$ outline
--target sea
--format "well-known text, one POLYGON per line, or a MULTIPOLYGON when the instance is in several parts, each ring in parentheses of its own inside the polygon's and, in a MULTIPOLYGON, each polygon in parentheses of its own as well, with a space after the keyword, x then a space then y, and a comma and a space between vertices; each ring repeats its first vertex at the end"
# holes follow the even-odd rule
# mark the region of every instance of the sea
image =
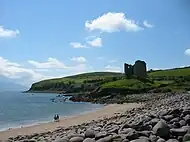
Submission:
POLYGON ((10 128, 17 128, 26 126, 30 126, 42 123, 50 122, 53 121, 53 118, 55 114, 59 114, 60 118, 75 116, 93 111, 95 111, 103 107, 103 105, 99 104, 95 104, 83 102, 73 102, 68 100, 68 99, 64 102, 65 101, 60 101, 57 99, 58 101, 51 101, 59 94, 45 93, 33 93, 11 92, 0 92, 0 131, 2 131, 6 130, 10 128))

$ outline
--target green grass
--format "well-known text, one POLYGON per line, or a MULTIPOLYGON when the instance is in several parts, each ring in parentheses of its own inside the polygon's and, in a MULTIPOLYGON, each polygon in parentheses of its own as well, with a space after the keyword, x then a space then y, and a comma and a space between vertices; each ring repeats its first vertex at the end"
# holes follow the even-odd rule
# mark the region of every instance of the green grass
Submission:
POLYGON ((136 89, 149 88, 158 86, 159 84, 152 83, 148 82, 143 82, 139 80, 135 79, 121 79, 123 80, 119 80, 111 82, 106 83, 102 85, 102 88, 121 88, 132 89, 136 89))
POLYGON ((108 72, 94 72, 90 73, 85 73, 77 75, 76 75, 65 77, 66 78, 81 79, 88 79, 88 78, 92 79, 99 78, 103 77, 103 78, 107 76, 107 77, 112 76, 121 76, 122 74, 122 73, 108 72))
POLYGON ((114 77, 121 77, 122 75, 121 73, 107 72, 95 72, 91 73, 86 73, 77 75, 69 76, 61 78, 52 79, 44 80, 37 83, 44 83, 49 82, 47 83, 56 82, 65 82, 74 81, 76 83, 81 83, 85 80, 89 80, 102 79, 114 77))
POLYGON ((85 81, 92 81, 97 82, 102 80, 107 81, 112 81, 113 79, 113 77, 120 77, 120 79, 123 75, 122 73, 106 72, 94 72, 92 73, 86 73, 77 75, 69 76, 61 78, 50 79, 41 81, 33 84, 32 85, 30 89, 31 90, 46 90, 58 88, 59 87, 54 87, 59 85, 61 89, 62 88, 65 88, 61 85, 65 84, 67 85, 69 84, 76 85, 80 85, 84 84, 85 81))
POLYGON ((187 68, 180 68, 165 70, 161 70, 155 71, 148 73, 148 76, 152 77, 156 76, 160 77, 158 76, 167 76, 165 77, 170 76, 175 76, 179 77, 180 76, 190 76, 190 68, 186 67, 187 68))
MULTIPOLYGON (((119 88, 124 89, 122 88, 135 89, 140 90, 144 88, 145 89, 160 88, 169 88, 178 90, 182 89, 183 90, 189 86, 190 86, 190 84, 181 83, 177 83, 174 81, 179 80, 181 80, 181 76, 183 76, 187 77, 185 82, 188 82, 188 79, 190 75, 190 67, 185 67, 187 68, 178 68, 174 69, 162 70, 153 71, 148 73, 149 79, 153 80, 153 82, 149 81, 148 78, 144 80, 132 79, 124 79, 124 74, 120 73, 108 72, 97 72, 87 73, 60 78, 44 80, 33 84, 30 90, 36 91, 59 90, 66 90, 70 88, 78 88, 78 90, 88 90, 88 88, 91 88, 91 90, 98 88, 96 87, 107 88, 119 88), (166 78, 168 77, 173 77, 171 78, 166 78)), ((190 78, 189 81, 190 83, 190 78)))
POLYGON ((162 84, 170 84, 174 82, 171 80, 164 80, 162 81, 154 81, 155 83, 162 84))

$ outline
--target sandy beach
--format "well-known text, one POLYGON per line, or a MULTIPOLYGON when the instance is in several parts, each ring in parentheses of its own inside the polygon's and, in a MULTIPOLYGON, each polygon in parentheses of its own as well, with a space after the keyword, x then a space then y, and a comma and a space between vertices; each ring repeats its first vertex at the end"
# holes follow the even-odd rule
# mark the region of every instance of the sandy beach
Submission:
POLYGON ((65 117, 60 117, 60 122, 54 122, 44 123, 37 125, 26 127, 12 129, 0 132, 0 138, 1 140, 5 140, 9 138, 10 137, 14 137, 20 135, 29 135, 34 133, 38 133, 56 130, 57 129, 61 127, 65 127, 64 128, 74 125, 78 125, 84 123, 91 122, 89 121, 101 119, 106 117, 110 117, 117 113, 121 113, 124 112, 129 109, 136 108, 142 106, 139 104, 133 103, 129 103, 127 104, 111 104, 104 107, 94 112, 90 112, 86 114, 80 115, 77 116, 64 118, 65 117))

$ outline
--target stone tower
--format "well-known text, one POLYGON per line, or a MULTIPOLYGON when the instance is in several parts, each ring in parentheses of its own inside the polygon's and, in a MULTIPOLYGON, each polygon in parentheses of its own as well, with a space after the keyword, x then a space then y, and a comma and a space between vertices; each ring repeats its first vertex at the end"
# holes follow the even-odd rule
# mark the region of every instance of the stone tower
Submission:
POLYGON ((147 73, 146 64, 144 61, 138 60, 137 60, 134 65, 133 68, 134 75, 141 78, 146 78, 147 77, 147 73))
POLYGON ((131 77, 133 74, 133 66, 129 64, 126 64, 125 62, 124 66, 124 70, 125 74, 127 77, 131 77))

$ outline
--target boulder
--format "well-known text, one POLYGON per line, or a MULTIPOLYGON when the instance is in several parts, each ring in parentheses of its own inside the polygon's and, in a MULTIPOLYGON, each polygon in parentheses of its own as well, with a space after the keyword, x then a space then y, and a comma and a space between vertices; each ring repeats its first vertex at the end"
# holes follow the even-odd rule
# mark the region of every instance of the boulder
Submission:
POLYGON ((70 140, 70 142, 83 142, 84 138, 82 137, 72 137, 70 140))
POLYGON ((66 137, 62 138, 57 138, 52 142, 69 142, 69 139, 66 137))
POLYGON ((150 135, 150 137, 149 137, 151 141, 152 142, 156 142, 158 139, 156 135, 150 135))
POLYGON ((159 142, 166 142, 164 139, 160 138, 156 141, 159 142))
POLYGON ((82 137, 84 140, 84 135, 82 134, 69 134, 68 137, 70 139, 74 137, 82 137))
POLYGON ((85 138, 94 138, 95 136, 95 131, 91 129, 87 129, 89 130, 86 130, 84 134, 85 136, 85 138))
POLYGON ((130 141, 131 142, 149 142, 149 140, 145 139, 137 139, 130 141))
POLYGON ((164 120, 169 121, 173 119, 175 117, 172 115, 167 115, 163 117, 164 120))
POLYGON ((104 132, 100 132, 95 135, 95 140, 97 140, 101 138, 103 138, 109 135, 108 134, 106 131, 102 131, 104 132))
POLYGON ((126 139, 131 140, 138 139, 140 135, 135 131, 130 131, 130 132, 126 134, 126 139))
POLYGON ((172 135, 179 136, 184 136, 187 132, 187 130, 182 128, 173 129, 175 128, 171 129, 170 128, 170 132, 172 135))
POLYGON ((185 120, 180 120, 179 123, 180 123, 180 127, 187 125, 186 124, 185 120))
POLYGON ((185 136, 184 134, 183 141, 184 142, 189 142, 190 140, 190 134, 186 134, 185 136))
POLYGON ((83 142, 95 142, 95 140, 90 138, 86 138, 83 142))
POLYGON ((108 136, 107 136, 96 141, 97 142, 111 142, 112 140, 112 136, 110 135, 108 136))
POLYGON ((163 138, 164 138, 168 137, 169 133, 169 128, 167 124, 167 123, 162 120, 158 122, 153 128, 153 132, 154 134, 163 138))

